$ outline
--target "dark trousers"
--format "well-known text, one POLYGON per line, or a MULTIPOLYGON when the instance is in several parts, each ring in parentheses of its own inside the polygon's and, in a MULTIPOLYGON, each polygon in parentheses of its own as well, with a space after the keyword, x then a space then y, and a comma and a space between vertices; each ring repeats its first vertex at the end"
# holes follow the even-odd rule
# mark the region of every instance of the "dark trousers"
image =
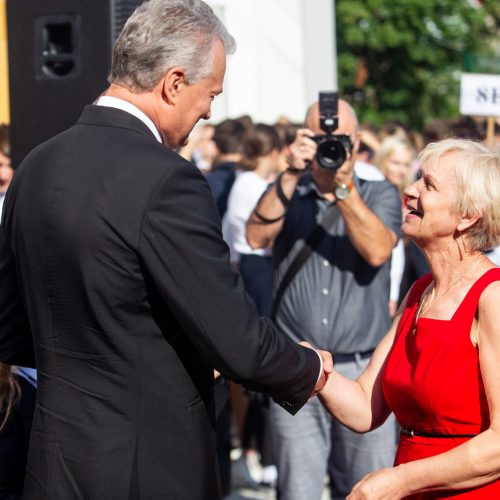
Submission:
POLYGON ((267 257, 249 254, 251 255, 241 255, 240 266, 240 273, 243 279, 245 289, 255 302, 261 316, 269 317, 271 312, 273 289, 271 257, 267 257))
MULTIPOLYGON (((268 397, 262 394, 249 392, 249 402, 243 435, 243 448, 255 448, 261 454, 261 463, 264 466, 275 464, 273 451, 270 421, 270 401, 268 397)), ((240 273, 243 279, 245 289, 255 302, 261 316, 270 317, 273 295, 272 284, 272 268, 271 257, 251 255, 241 255, 240 266, 240 273)))

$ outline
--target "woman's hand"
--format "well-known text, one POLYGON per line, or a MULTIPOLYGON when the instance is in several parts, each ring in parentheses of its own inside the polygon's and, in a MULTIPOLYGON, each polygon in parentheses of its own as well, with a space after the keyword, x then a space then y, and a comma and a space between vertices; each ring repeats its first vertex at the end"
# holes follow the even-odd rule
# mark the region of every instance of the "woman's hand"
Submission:
POLYGON ((403 498, 409 494, 407 487, 401 473, 401 466, 381 469, 375 472, 368 474, 359 481, 353 488, 346 500, 397 500, 403 498))

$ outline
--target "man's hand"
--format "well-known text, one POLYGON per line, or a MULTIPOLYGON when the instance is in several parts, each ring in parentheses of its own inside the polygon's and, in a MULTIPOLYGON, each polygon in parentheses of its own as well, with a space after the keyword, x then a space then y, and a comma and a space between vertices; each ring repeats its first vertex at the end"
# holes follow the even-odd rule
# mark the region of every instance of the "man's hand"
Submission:
POLYGON ((312 171, 313 179, 321 192, 326 195, 328 194, 333 196, 336 187, 342 184, 349 186, 351 184, 354 174, 354 156, 349 152, 345 161, 337 170, 325 169, 316 164, 313 165, 312 171))
POLYGON ((327 351, 317 350, 312 347, 311 344, 305 341, 298 343, 305 347, 315 350, 321 358, 322 362, 322 370, 319 376, 315 387, 311 395, 311 398, 315 396, 323 389, 327 382, 328 378, 333 371, 333 359, 331 353, 327 351))
POLYGON ((334 182, 336 185, 343 184, 349 184, 352 180, 354 173, 355 157, 352 152, 347 151, 347 155, 346 159, 342 165, 334 173, 334 182))

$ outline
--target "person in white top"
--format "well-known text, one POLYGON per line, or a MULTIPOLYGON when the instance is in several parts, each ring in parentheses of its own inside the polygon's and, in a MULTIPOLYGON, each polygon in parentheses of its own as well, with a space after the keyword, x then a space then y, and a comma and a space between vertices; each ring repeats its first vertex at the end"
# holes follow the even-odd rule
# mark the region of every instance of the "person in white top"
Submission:
POLYGON ((248 244, 245 234, 247 220, 261 196, 268 186, 270 177, 272 177, 276 169, 280 150, 280 140, 276 131, 271 125, 257 124, 246 134, 243 140, 243 156, 238 165, 237 177, 229 195, 227 211, 223 218, 222 225, 224 238, 230 247, 231 255, 231 262, 235 265, 239 265, 242 255, 270 256, 270 248, 253 250, 248 244))
MULTIPOLYGON (((252 249, 246 239, 246 223, 262 194, 266 191, 270 179, 274 177, 278 168, 281 142, 275 127, 258 123, 243 136, 242 157, 239 163, 235 181, 229 195, 227 209, 222 222, 223 237, 230 247, 231 263, 239 269, 246 290, 255 302, 261 316, 270 316, 272 303, 273 284, 272 279, 271 248, 252 249)), ((243 454, 242 458, 246 463, 255 462, 256 450, 260 456, 260 464, 253 468, 257 472, 252 479, 271 485, 278 475, 274 463, 274 455, 271 443, 269 405, 263 397, 255 393, 249 393, 245 421, 241 430, 243 454)))

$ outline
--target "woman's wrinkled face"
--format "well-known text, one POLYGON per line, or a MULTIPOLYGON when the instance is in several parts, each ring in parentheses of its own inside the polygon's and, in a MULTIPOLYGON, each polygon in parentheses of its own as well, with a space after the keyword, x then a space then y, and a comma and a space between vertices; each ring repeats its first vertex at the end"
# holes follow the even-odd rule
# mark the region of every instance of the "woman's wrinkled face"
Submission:
POLYGON ((454 166, 454 153, 448 153, 440 158, 437 162, 427 162, 422 165, 419 178, 404 190, 406 201, 403 217, 402 231, 404 235, 423 246, 430 241, 448 237, 456 232, 457 227, 460 217, 453 210, 458 195, 457 190, 457 181, 454 166))

